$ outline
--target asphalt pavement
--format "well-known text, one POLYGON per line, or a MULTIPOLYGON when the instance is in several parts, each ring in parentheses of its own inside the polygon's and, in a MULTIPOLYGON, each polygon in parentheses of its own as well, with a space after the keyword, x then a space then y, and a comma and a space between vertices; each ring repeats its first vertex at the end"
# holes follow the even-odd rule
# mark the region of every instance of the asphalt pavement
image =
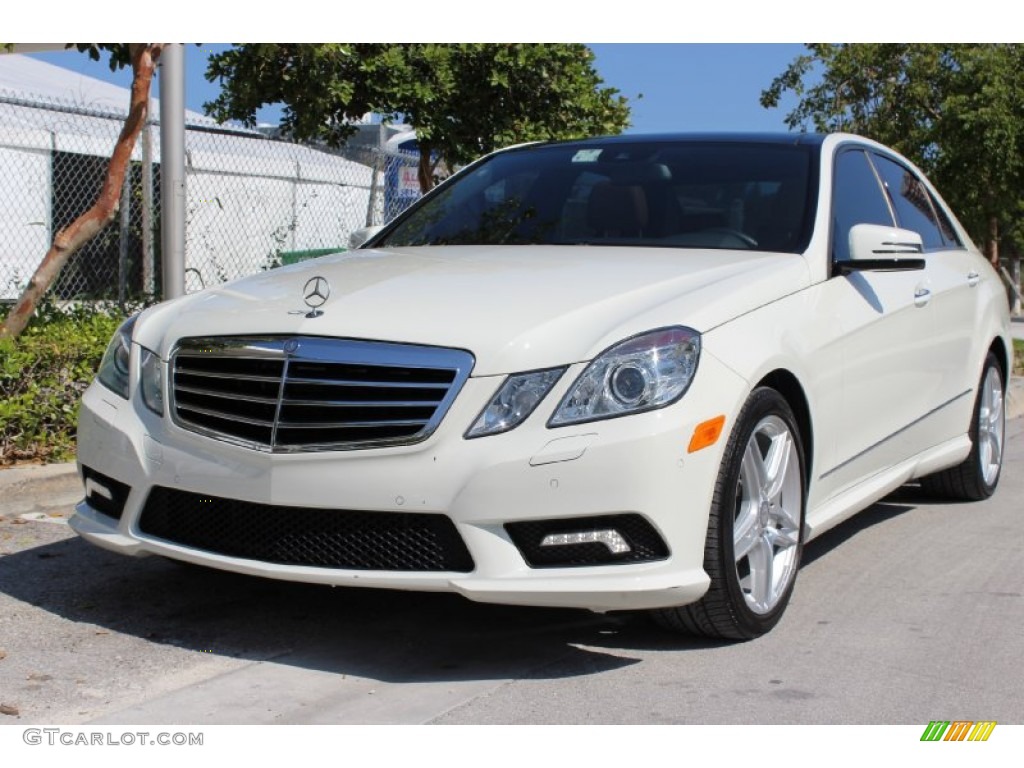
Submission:
MULTIPOLYGON (((105 552, 75 537, 65 522, 80 494, 73 468, 66 465, 0 471, 0 724, 71 723, 162 724, 249 723, 919 723, 960 719, 1023 723, 1024 571, 1019 566, 1024 537, 1019 500, 1024 492, 1024 417, 1009 421, 1006 460, 1000 486, 993 498, 978 504, 934 503, 908 486, 808 545, 792 602, 781 624, 767 636, 749 643, 715 643, 667 634, 640 615, 479 605, 454 596, 290 584, 189 567, 158 558, 132 559, 105 552)), ((1008 413, 1019 417, 1023 400, 1015 394, 1008 413)))

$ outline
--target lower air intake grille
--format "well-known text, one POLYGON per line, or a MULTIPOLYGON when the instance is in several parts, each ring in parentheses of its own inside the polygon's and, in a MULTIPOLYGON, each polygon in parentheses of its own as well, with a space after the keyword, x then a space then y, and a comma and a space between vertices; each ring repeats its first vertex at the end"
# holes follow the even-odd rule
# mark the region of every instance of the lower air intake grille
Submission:
POLYGON ((471 556, 451 520, 442 514, 373 512, 268 505, 207 496, 156 486, 149 495, 138 526, 144 534, 176 544, 221 555, 277 564, 360 570, 470 572, 474 566, 471 556))
POLYGON ((646 562, 665 559, 669 555, 667 545, 651 524, 640 514, 618 514, 576 518, 554 519, 507 523, 504 527, 530 567, 541 568, 585 566, 646 562), (541 542, 548 536, 614 529, 629 546, 629 551, 614 553, 603 543, 595 542, 566 544, 555 546, 541 546, 541 542))
POLYGON ((82 466, 82 474, 85 485, 85 500, 92 508, 105 515, 118 520, 122 517, 124 507, 131 490, 130 486, 98 472, 86 466, 82 466))

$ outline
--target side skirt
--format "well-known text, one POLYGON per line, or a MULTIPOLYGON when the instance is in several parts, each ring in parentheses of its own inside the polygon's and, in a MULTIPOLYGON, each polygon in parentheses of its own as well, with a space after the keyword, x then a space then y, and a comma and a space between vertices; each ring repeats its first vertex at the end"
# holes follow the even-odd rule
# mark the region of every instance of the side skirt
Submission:
POLYGON ((809 541, 846 520, 909 481, 960 463, 969 455, 972 443, 969 437, 964 434, 926 450, 895 466, 877 473, 854 486, 827 500, 807 513, 804 532, 805 541, 809 541))

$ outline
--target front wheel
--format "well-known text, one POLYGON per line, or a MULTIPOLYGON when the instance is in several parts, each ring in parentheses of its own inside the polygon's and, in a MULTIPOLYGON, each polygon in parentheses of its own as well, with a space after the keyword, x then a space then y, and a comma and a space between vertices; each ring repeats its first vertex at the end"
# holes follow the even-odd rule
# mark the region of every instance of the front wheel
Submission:
POLYGON ((800 562, 805 498, 804 451, 793 413, 785 399, 776 390, 761 388, 754 391, 743 408, 727 444, 716 485, 710 514, 703 566, 712 580, 708 593, 696 604, 653 611, 654 620, 668 628, 716 638, 743 640, 763 635, 778 623, 789 600, 800 562))
POLYGON ((988 498, 995 491, 1001 472, 1005 433, 1005 396, 1002 366, 994 354, 989 351, 981 376, 969 433, 972 443, 971 452, 961 465, 924 477, 921 481, 922 488, 931 495, 947 499, 975 501, 988 498))

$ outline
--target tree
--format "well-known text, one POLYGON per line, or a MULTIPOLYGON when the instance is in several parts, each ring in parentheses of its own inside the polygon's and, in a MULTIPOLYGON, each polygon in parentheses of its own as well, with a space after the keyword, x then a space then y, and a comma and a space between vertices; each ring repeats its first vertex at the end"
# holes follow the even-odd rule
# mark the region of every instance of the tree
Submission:
POLYGON ((809 123, 819 131, 847 131, 862 134, 894 147, 925 170, 994 263, 998 262, 1000 240, 1009 235, 1021 243, 1020 219, 1024 204, 1024 50, 1018 45, 978 44, 810 44, 762 94, 760 103, 767 108, 778 106, 783 94, 790 91, 800 99, 785 121, 793 129, 806 129, 809 123))
POLYGON ((497 148, 520 142, 621 132, 628 124, 629 108, 615 88, 605 88, 593 67, 593 54, 585 45, 573 44, 243 44, 211 58, 206 79, 221 81, 222 94, 205 107, 217 120, 235 119, 254 125, 256 109, 268 104, 285 104, 282 128, 298 140, 319 139, 338 146, 354 131, 352 124, 373 111, 388 121, 403 120, 415 128, 420 151, 419 180, 424 193, 433 186, 436 164, 460 165, 497 148))
POLYGON ((122 187, 137 138, 147 119, 151 82, 163 43, 137 43, 133 44, 68 44, 98 61, 102 52, 108 53, 111 70, 131 65, 133 75, 129 112, 115 145, 104 182, 93 205, 65 228, 57 232, 49 249, 17 302, 8 314, 0 330, 0 338, 18 336, 26 327, 38 302, 46 292, 70 257, 112 221, 118 212, 122 187))

